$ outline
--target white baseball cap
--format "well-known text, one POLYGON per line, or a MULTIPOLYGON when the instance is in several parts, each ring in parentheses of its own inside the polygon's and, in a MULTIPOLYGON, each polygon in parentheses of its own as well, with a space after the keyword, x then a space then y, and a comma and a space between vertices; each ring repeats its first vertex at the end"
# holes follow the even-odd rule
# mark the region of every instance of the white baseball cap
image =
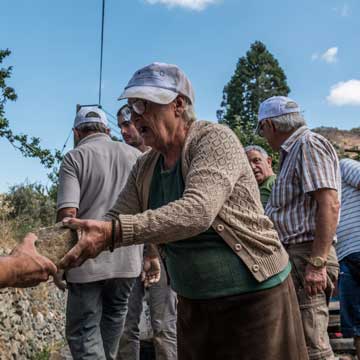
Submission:
POLYGON ((107 127, 108 127, 108 123, 106 115, 103 110, 95 106, 87 106, 85 107, 81 107, 77 114, 76 115, 74 122, 74 128, 75 128, 82 124, 87 123, 100 123, 107 127))
POLYGON ((191 104, 194 104, 195 98, 193 89, 190 81, 181 69, 177 65, 155 62, 136 71, 128 83, 123 92, 118 99, 136 98, 148 100, 158 104, 169 104, 180 94, 185 96, 191 104))
POLYGON ((274 96, 265 100, 261 103, 259 107, 258 120, 258 124, 255 133, 258 133, 260 123, 264 120, 267 119, 291 113, 296 113, 300 112, 300 108, 298 104, 293 100, 287 97, 283 96, 274 96))

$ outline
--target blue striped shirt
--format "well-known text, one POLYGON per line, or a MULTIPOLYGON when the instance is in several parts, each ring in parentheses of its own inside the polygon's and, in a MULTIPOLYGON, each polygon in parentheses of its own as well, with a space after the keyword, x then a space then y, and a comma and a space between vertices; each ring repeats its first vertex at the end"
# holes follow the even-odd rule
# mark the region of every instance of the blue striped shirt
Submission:
POLYGON ((305 125, 298 129, 281 145, 280 154, 280 170, 265 210, 266 215, 272 220, 281 240, 285 244, 294 244, 313 241, 315 237, 317 203, 311 193, 324 188, 337 190, 340 199, 341 184, 339 164, 337 154, 330 142, 320 135, 309 130, 305 125))
POLYGON ((338 242, 336 248, 338 259, 340 260, 352 253, 356 252, 360 252, 360 162, 350 159, 344 159, 340 161, 340 165, 342 180, 342 198, 340 222, 337 231, 338 242))

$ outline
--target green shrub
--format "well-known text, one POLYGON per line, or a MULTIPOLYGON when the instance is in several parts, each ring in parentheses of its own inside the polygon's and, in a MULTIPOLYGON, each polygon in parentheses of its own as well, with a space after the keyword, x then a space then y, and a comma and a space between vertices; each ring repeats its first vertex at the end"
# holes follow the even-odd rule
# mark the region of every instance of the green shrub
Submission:
POLYGON ((22 184, 12 186, 8 192, 4 195, 4 199, 9 205, 11 209, 7 216, 8 220, 12 225, 15 238, 20 238, 26 233, 40 227, 49 226, 55 222, 56 210, 56 204, 53 198, 50 197, 46 189, 43 185, 36 183, 30 183, 26 182, 22 184))

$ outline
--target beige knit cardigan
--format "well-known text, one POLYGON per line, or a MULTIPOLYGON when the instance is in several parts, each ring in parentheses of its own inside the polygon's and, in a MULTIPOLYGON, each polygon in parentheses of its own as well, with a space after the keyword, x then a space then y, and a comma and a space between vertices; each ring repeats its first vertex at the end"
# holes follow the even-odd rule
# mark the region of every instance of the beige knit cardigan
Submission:
POLYGON ((218 124, 202 121, 197 121, 190 128, 182 152, 182 170, 185 186, 184 194, 181 198, 155 210, 148 210, 149 191, 153 172, 160 154, 152 149, 138 159, 131 172, 126 185, 120 194, 116 203, 106 216, 109 218, 119 216, 122 236, 121 247, 136 244, 162 244, 189 238, 197 235, 212 227, 242 260, 257 280, 261 282, 283 270, 288 262, 288 255, 281 244, 269 218, 264 215, 257 184, 243 148, 235 134, 228 128, 218 124))

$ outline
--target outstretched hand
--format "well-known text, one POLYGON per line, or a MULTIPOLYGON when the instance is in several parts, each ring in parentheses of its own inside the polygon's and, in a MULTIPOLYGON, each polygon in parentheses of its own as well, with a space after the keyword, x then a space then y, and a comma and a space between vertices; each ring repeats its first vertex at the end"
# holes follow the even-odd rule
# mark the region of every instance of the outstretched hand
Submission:
POLYGON ((40 255, 35 248, 35 242, 37 238, 34 234, 30 233, 25 236, 25 237, 21 243, 13 249, 10 255, 10 258, 13 264, 13 275, 9 282, 9 286, 16 287, 30 287, 38 285, 41 282, 47 281, 50 275, 55 275, 57 271, 56 266, 48 259, 40 255))
POLYGON ((160 279, 161 273, 161 269, 160 262, 158 257, 144 257, 144 259, 143 270, 141 275, 141 279, 144 283, 144 287, 149 287, 154 284, 158 282, 160 279))
POLYGON ((63 221, 63 225, 75 230, 77 230, 79 239, 77 243, 63 258, 60 262, 59 267, 65 269, 80 266, 85 261, 90 258, 94 258, 104 250, 107 249, 111 238, 111 222, 107 221, 87 220, 82 220, 75 218, 65 218, 63 221))

